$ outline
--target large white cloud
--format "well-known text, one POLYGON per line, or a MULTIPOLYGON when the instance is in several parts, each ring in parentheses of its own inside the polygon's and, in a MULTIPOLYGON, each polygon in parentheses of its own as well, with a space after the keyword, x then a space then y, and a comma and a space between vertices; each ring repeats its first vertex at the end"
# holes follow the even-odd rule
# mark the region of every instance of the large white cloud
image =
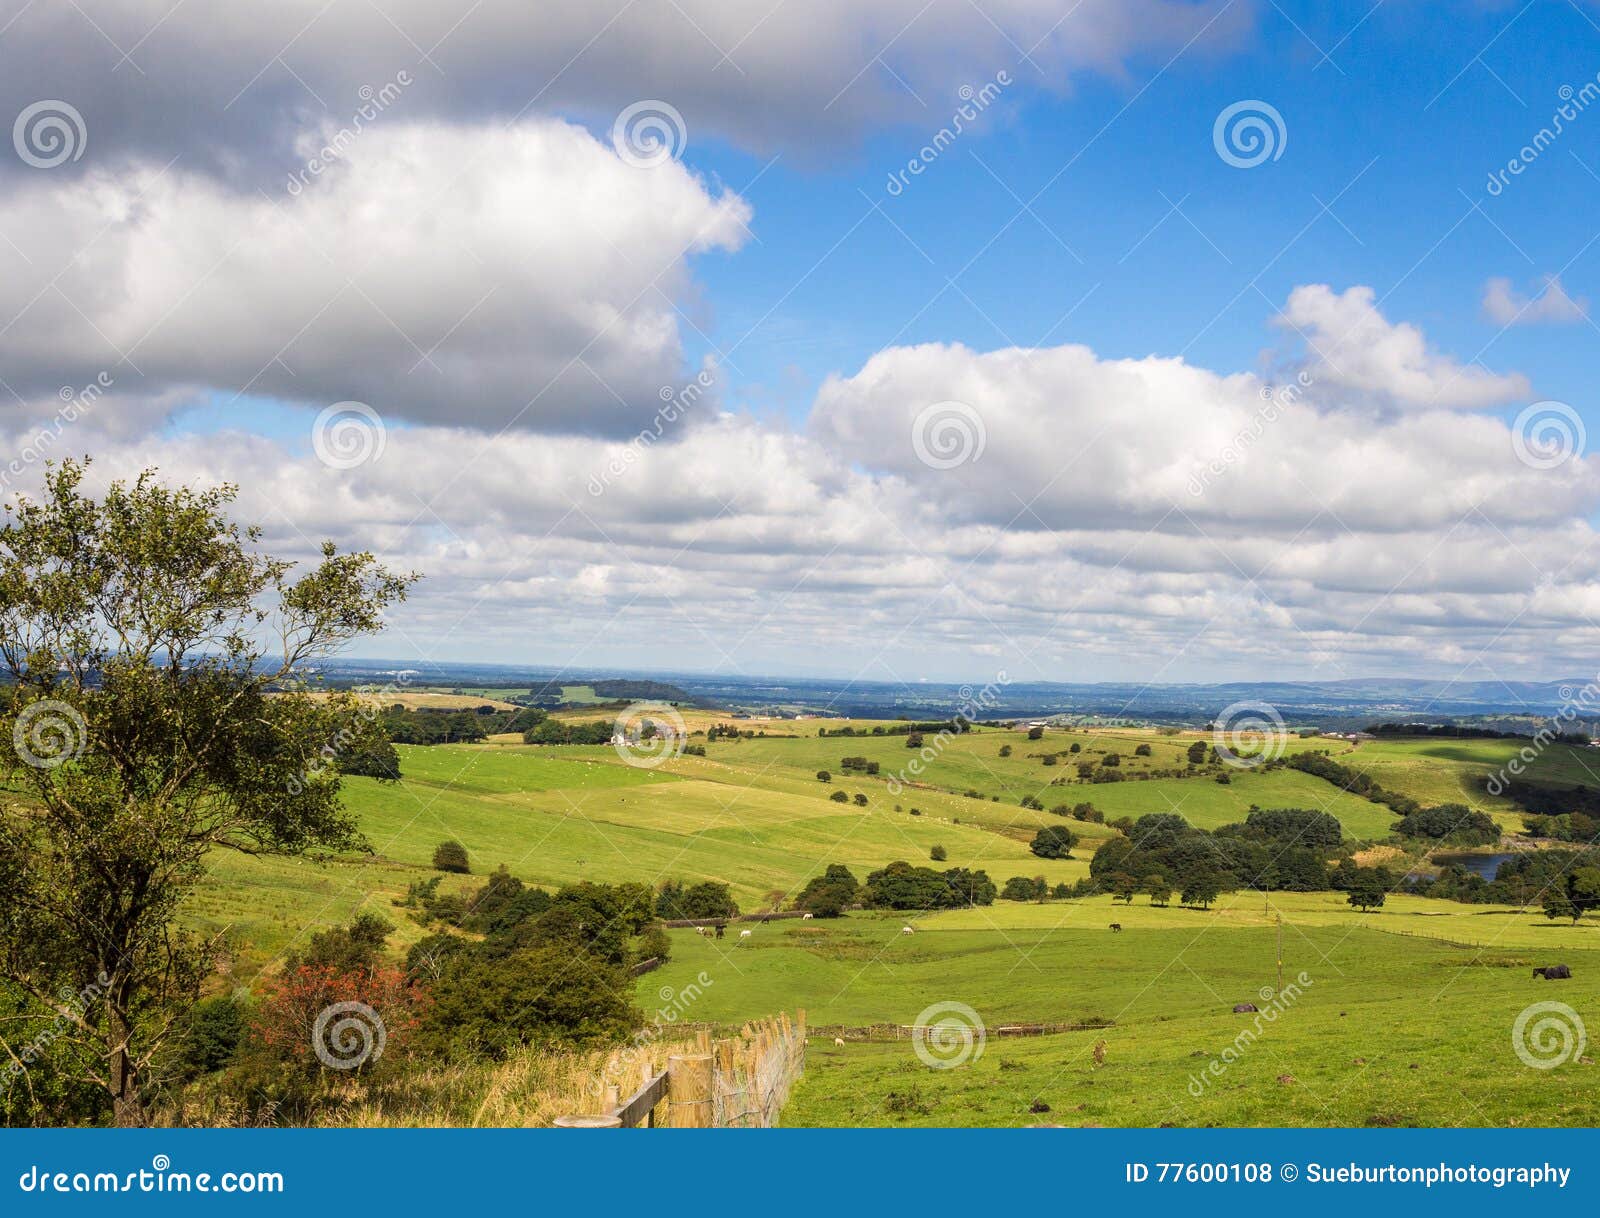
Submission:
POLYGON ((507 128, 407 124, 387 118, 360 134, 324 171, 279 197, 233 192, 207 177, 148 165, 68 182, 41 173, 0 198, 0 307, 0 360, 21 395, 113 370, 124 392, 137 380, 151 394, 175 385, 324 404, 347 399, 365 401, 387 416, 455 423, 626 433, 652 416, 661 389, 683 379, 677 310, 695 253, 739 246, 750 211, 736 195, 714 192, 677 162, 637 169, 579 127, 555 120, 530 121, 507 128))
POLYGON ((10 16, 0 41, 8 69, 0 76, 0 111, 9 115, 40 98, 61 98, 79 107, 89 125, 93 161, 135 153, 236 175, 284 160, 300 126, 353 113, 361 86, 380 88, 405 70, 416 80, 400 103, 412 117, 475 121, 562 110, 605 121, 635 99, 663 98, 684 113, 694 138, 725 137, 764 151, 814 148, 854 140, 871 127, 946 113, 960 86, 979 87, 1004 68, 1014 80, 1060 89, 1080 70, 1121 73, 1131 56, 1233 45, 1252 20, 1250 6, 1235 0, 999 0, 773 0, 755 5, 706 0, 487 0, 465 6, 415 0, 256 0, 217 7, 156 0, 103 0, 90 11, 73 5, 29 4, 10 16))
POLYGON ((390 431, 381 459, 341 471, 270 440, 223 434, 137 441, 99 435, 91 418, 63 438, 99 455, 101 477, 156 462, 174 476, 242 482, 242 513, 265 523, 273 546, 306 553, 321 535, 371 547, 429 577, 381 648, 411 658, 514 658, 588 666, 715 667, 736 671, 858 670, 874 678, 969 677, 1005 667, 1013 679, 1127 677, 1161 680, 1288 675, 1329 679, 1382 672, 1570 676, 1600 644, 1600 547, 1588 519, 1600 504, 1600 460, 1582 457, 1544 471, 1518 461, 1509 427, 1496 416, 1443 409, 1376 412, 1336 400, 1284 400, 1253 374, 1226 375, 1171 359, 1103 360, 1084 347, 981 352, 945 345, 891 349, 825 386, 804 430, 733 416, 676 420, 652 444, 516 433, 488 445, 478 430, 427 425, 390 431), (941 470, 918 460, 911 425, 926 404, 962 396, 986 428, 982 457, 941 470))

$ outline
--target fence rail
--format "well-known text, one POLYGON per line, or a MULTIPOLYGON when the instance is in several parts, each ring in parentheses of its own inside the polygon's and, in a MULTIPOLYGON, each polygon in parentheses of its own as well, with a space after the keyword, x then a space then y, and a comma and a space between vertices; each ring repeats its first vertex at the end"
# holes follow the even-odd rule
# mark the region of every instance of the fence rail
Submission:
POLYGON ((555 1124, 564 1128, 618 1128, 653 1127, 664 1105, 668 1125, 684 1128, 739 1127, 774 1128, 794 1083, 803 1073, 807 1028, 803 1009, 791 1020, 787 1014, 745 1025, 735 1036, 715 1040, 709 1028, 697 1031, 694 1052, 669 1055, 665 1070, 648 1076, 633 1094, 623 1101, 612 1091, 602 1112, 558 1117, 555 1124))
MULTIPOLYGON (((810 1035, 854 1041, 888 1041, 908 1039, 934 1032, 935 1025, 904 1025, 886 1023, 864 1026, 834 1025, 810 1027, 810 1035)), ((985 1029, 985 1035, 993 1037, 1033 1036, 1093 1030, 1114 1026, 1113 1020, 1091 1020, 1082 1022, 1043 1022, 992 1026, 985 1029)))

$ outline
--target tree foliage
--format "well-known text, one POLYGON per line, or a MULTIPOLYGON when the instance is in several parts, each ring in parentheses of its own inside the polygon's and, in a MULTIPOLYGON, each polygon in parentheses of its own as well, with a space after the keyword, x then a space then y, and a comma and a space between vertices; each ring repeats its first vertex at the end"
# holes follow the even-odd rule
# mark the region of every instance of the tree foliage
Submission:
POLYGON ((0 750, 0 769, 15 791, 0 812, 0 884, 7 915, 0 923, 0 976, 36 999, 94 986, 96 1000, 72 1019, 69 1037, 95 1046, 81 1072, 108 1093, 119 1124, 144 1124, 152 1063, 210 967, 213 946, 179 927, 178 907, 200 878, 207 853, 220 847, 270 854, 359 845, 355 823, 339 797, 339 756, 370 746, 378 729, 351 694, 311 695, 302 678, 307 665, 381 626, 383 609, 402 599, 412 577, 386 571, 369 553, 339 554, 329 542, 308 571, 258 552, 259 532, 228 519, 235 488, 168 488, 149 470, 130 483, 113 482, 98 499, 83 492, 87 466, 70 461, 48 470, 43 500, 18 499, 0 533, 0 664, 13 687, 0 712, 0 738, 26 747, 0 750))

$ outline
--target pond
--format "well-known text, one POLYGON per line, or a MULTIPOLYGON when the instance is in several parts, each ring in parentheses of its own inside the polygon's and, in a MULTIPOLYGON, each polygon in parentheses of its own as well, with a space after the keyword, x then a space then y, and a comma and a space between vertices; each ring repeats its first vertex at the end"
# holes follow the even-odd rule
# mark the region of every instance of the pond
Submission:
POLYGON ((1453 865, 1459 865, 1489 881, 1493 880, 1501 863, 1513 857, 1511 853, 1474 853, 1466 852, 1452 853, 1440 852, 1432 855, 1430 861, 1441 868, 1453 865))

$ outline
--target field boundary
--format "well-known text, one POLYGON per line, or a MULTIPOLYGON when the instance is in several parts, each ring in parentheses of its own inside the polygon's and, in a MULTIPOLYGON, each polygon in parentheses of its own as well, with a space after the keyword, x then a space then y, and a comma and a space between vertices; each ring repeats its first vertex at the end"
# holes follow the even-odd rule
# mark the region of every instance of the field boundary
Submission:
POLYGON ((808 1031, 804 1009, 791 1020, 787 1013, 743 1025, 736 1035, 715 1040, 708 1024, 695 1031, 694 1051, 668 1055, 665 1069, 647 1076, 635 1092, 624 1101, 611 1089, 601 1112, 557 1117, 554 1124, 561 1128, 632 1128, 657 1126, 657 1112, 664 1107, 668 1126, 679 1128, 774 1128, 795 1082, 803 1075, 808 1031))
MULTIPOLYGON (((809 1028, 812 1035, 858 1042, 886 1042, 924 1037, 939 1031, 938 1025, 903 1025, 890 1023, 860 1026, 842 1025, 817 1025, 809 1028)), ((985 1035, 995 1037, 1018 1037, 1047 1035, 1098 1030, 1116 1026, 1113 1020, 1070 1022, 1051 1021, 1032 1023, 1012 1023, 985 1028, 985 1035)))

